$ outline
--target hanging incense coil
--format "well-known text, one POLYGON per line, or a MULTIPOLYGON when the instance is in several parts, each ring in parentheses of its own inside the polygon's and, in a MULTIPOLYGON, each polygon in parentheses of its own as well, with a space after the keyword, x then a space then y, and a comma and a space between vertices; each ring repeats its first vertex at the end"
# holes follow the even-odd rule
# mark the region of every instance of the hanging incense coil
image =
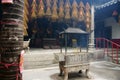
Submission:
POLYGON ((77 0, 74 0, 72 6, 72 10, 71 17, 72 19, 77 20, 78 18, 78 5, 76 1, 77 0))
MULTIPOLYGON (((12 13, 21 14, 22 16, 23 10, 19 10, 18 8, 9 8, 9 10, 3 12, 12 13)), ((5 10, 6 10, 6 9, 5 8, 5 10)))
POLYGON ((23 26, 24 28, 23 21, 23 15, 24 1, 22 0, 15 0, 13 4, 2 4, 2 11, 3 9, 2 19, 0 23, 1 23, 0 32, 0 54, 1 58, 0 63, 0 80, 17 80, 18 77, 18 80, 22 80, 22 78, 20 76, 19 64, 20 58, 20 54, 23 49, 23 26))
MULTIPOLYGON (((13 64, 18 64, 19 63, 19 59, 17 58, 19 58, 19 54, 13 54, 13 52, 11 56, 11 54, 2 54, 1 57, 1 62, 3 63, 12 64, 15 63, 13 64)), ((19 52, 19 51, 18 50, 18 52, 19 52)))
POLYGON ((6 18, 2 19, 2 22, 0 23, 4 24, 5 22, 6 25, 6 23, 19 24, 23 24, 23 20, 11 18, 6 18), (4 22, 4 23, 3 23, 3 22, 4 22))
POLYGON ((45 8, 43 1, 44 0, 40 0, 39 4, 38 13, 38 17, 43 17, 45 14, 44 8, 45 8))
POLYGON ((4 13, 2 16, 2 18, 11 18, 23 20, 23 16, 15 13, 4 13))
POLYGON ((2 5, 3 9, 3 12, 5 9, 5 12, 8 8, 12 8, 15 9, 13 8, 18 8, 18 10, 23 10, 24 6, 24 4, 16 3, 12 4, 8 4, 2 5))

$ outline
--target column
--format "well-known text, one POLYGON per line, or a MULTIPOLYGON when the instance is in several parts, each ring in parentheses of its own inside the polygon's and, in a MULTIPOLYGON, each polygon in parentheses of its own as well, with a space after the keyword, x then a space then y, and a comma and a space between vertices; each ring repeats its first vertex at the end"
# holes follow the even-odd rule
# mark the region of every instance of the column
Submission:
POLYGON ((93 50, 95 46, 94 41, 95 43, 94 36, 94 5, 92 3, 91 10, 91 30, 89 36, 89 50, 93 49, 91 50, 93 50))

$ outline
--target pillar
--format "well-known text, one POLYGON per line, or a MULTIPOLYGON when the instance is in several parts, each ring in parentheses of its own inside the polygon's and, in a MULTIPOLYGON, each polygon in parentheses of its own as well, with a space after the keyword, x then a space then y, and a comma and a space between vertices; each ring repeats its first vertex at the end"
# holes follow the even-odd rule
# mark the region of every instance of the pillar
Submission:
POLYGON ((94 41, 95 43, 94 34, 94 5, 92 3, 91 10, 91 30, 89 36, 89 42, 88 46, 89 50, 93 49, 92 50, 95 48, 95 44, 94 41))

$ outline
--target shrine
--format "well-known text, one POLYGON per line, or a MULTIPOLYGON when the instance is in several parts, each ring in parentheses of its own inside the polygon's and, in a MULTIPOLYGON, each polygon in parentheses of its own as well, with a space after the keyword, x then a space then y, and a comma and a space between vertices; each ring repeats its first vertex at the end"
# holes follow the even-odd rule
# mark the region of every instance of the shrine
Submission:
POLYGON ((119 66, 120 62, 120 5, 120 0, 1 0, 0 3, 0 80, 70 80, 94 80, 90 78, 89 71, 95 80, 99 79, 102 80, 106 79, 109 80, 119 80, 120 78, 118 73, 120 72, 119 66), (72 72, 77 72, 73 75, 79 75, 76 77, 72 77, 68 75, 72 72))

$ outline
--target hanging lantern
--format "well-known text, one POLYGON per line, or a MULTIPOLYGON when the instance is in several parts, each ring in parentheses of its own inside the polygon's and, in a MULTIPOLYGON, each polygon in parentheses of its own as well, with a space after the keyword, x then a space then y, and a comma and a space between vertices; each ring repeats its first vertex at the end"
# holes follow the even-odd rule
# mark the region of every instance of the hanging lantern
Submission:
POLYGON ((90 29, 90 24, 88 23, 86 23, 87 30, 89 27, 90 29))
POLYGON ((80 21, 84 21, 85 17, 84 16, 84 12, 83 8, 80 8, 78 16, 78 20, 80 21))
POLYGON ((86 27, 86 31, 89 32, 90 30, 91 20, 90 7, 89 3, 86 3, 86 9, 85 7, 86 11, 85 15, 86 19, 85 17, 86 27))
POLYGON ((88 18, 86 18, 86 22, 90 22, 90 19, 88 18))
POLYGON ((51 16, 52 12, 51 14, 51 10, 50 7, 47 7, 46 14, 46 16, 51 16))
POLYGON ((47 6, 46 12, 46 16, 49 17, 50 17, 52 13, 51 12, 51 0, 46 0, 46 8, 47 6))
POLYGON ((13 4, 13 0, 2 0, 2 2, 1 0, 2 4, 4 4, 8 3, 13 4))
POLYGON ((52 3, 57 3, 59 1, 57 0, 51 0, 52 3))
POLYGON ((36 12, 36 7, 37 5, 35 0, 33 0, 32 5, 31 14, 31 18, 33 18, 33 19, 37 17, 36 13, 37 11, 36 12))
POLYGON ((87 1, 86 6, 86 10, 90 10, 90 5, 87 1))
POLYGON ((89 32, 90 32, 90 23, 86 23, 86 31, 89 32))
POLYGON ((85 7, 82 1, 80 1, 79 7, 85 8, 83 7, 85 7))

